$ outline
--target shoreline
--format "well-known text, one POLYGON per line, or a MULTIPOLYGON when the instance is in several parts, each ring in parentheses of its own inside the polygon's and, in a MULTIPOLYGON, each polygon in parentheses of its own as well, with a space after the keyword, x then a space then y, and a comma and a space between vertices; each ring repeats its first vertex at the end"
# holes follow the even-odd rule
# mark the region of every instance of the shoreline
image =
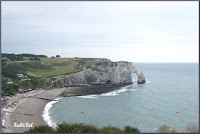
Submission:
POLYGON ((43 117, 44 112, 47 105, 47 104, 53 100, 57 99, 61 97, 81 96, 87 95, 96 94, 106 93, 117 89, 121 87, 118 87, 71 87, 67 87, 65 88, 57 88, 46 90, 45 91, 38 94, 33 97, 25 98, 20 98, 23 99, 27 99, 27 100, 23 102, 18 104, 18 105, 15 109, 14 108, 12 113, 7 113, 6 120, 6 127, 9 127, 5 129, 3 129, 3 133, 24 133, 24 131, 26 131, 30 129, 30 127, 13 127, 14 123, 17 122, 17 124, 29 122, 27 123, 31 124, 32 122, 33 126, 33 127, 43 125, 50 125, 45 121, 50 121, 49 119, 45 119, 45 117, 43 117), (57 96, 59 95, 65 91, 66 94, 67 92, 67 96, 57 96))
POLYGON ((58 97, 54 99, 58 101, 49 101, 45 106, 43 112, 43 116, 42 114, 43 119, 46 123, 47 125, 53 128, 55 128, 57 126, 56 123, 52 122, 51 118, 50 120, 51 117, 49 115, 49 111, 53 105, 53 104, 57 103, 60 98, 61 100, 61 97, 58 97))
POLYGON ((38 94, 33 97, 25 98, 21 98, 23 99, 27 99, 27 100, 23 102, 18 104, 18 105, 14 110, 13 108, 13 112, 7 112, 7 114, 5 114, 6 123, 5 124, 6 128, 3 128, 3 133, 24 133, 24 131, 26 131, 30 129, 30 127, 13 127, 15 122, 18 124, 22 123, 26 123, 33 124, 32 127, 43 125, 48 125, 45 121, 42 115, 43 115, 44 108, 45 108, 47 103, 52 102, 50 101, 56 99, 56 97, 66 89, 63 88, 55 88, 57 89, 43 90, 45 91, 38 94))
POLYGON ((59 96, 64 97, 79 96, 91 95, 95 95, 93 94, 97 95, 99 94, 111 92, 111 91, 119 89, 126 86, 130 85, 132 84, 122 85, 118 85, 112 86, 114 85, 108 85, 102 84, 104 85, 95 85, 83 87, 66 87, 66 90, 59 96))

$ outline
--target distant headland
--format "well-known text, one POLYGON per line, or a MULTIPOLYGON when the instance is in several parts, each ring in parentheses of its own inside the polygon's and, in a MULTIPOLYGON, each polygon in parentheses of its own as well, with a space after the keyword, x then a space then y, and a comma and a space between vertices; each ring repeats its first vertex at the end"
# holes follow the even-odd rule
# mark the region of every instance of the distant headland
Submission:
POLYGON ((2 87, 4 94, 9 95, 21 91, 29 89, 41 88, 45 88, 45 89, 61 87, 82 86, 94 86, 105 85, 111 87, 121 86, 133 83, 132 79, 133 73, 136 73, 138 80, 138 84, 142 84, 145 83, 145 78, 142 69, 140 75, 136 68, 132 64, 132 62, 122 61, 116 62, 112 62, 111 60, 104 58, 81 58, 77 57, 69 58, 63 58, 59 55, 48 57, 45 55, 23 54, 12 54, 2 53, 2 87), (12 90, 6 90, 7 88, 12 90))

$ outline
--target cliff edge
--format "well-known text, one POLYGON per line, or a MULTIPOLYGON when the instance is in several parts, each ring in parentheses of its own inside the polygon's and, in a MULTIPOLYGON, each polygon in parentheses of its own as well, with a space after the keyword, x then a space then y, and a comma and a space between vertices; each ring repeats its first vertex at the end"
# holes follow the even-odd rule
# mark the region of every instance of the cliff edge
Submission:
POLYGON ((66 75, 62 78, 56 80, 53 84, 54 87, 73 86, 78 86, 90 84, 131 84, 132 82, 132 76, 134 71, 133 68, 132 62, 120 61, 118 62, 102 62, 98 63, 95 65, 91 65, 83 68, 83 70, 79 72, 71 74, 66 75))

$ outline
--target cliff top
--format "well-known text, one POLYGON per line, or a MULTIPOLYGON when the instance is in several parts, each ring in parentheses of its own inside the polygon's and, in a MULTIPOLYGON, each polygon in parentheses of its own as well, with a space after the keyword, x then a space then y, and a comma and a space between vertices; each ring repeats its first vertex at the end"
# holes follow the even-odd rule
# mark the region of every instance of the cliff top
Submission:
POLYGON ((2 54, 2 87, 4 91, 8 88, 12 89, 12 88, 16 89, 17 88, 33 88, 46 86, 50 85, 52 81, 63 76, 64 75, 79 72, 83 70, 83 68, 87 68, 93 66, 103 65, 108 66, 106 65, 110 64, 114 66, 118 62, 112 62, 108 59, 104 58, 81 58, 77 57, 71 58, 57 58, 53 57, 49 58, 44 55, 21 54, 17 55, 13 54, 4 54, 6 53, 2 54), (13 86, 11 83, 8 87, 6 81, 8 78, 12 78, 13 82, 13 86), (22 77, 18 77, 17 74, 23 74, 22 77))

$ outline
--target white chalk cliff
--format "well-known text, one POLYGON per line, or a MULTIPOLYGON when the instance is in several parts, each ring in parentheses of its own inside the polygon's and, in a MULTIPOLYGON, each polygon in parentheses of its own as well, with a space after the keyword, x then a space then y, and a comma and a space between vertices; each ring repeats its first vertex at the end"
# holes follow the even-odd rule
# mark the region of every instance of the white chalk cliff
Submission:
POLYGON ((102 62, 102 63, 97 65, 93 65, 89 67, 85 68, 84 67, 82 71, 72 74, 69 74, 60 79, 57 79, 53 84, 54 87, 67 86, 79 85, 92 84, 96 83, 97 84, 103 84, 109 81, 109 82, 119 84, 121 83, 128 84, 132 83, 132 77, 134 70, 134 66, 133 68, 132 62, 118 61, 120 62, 102 62))

